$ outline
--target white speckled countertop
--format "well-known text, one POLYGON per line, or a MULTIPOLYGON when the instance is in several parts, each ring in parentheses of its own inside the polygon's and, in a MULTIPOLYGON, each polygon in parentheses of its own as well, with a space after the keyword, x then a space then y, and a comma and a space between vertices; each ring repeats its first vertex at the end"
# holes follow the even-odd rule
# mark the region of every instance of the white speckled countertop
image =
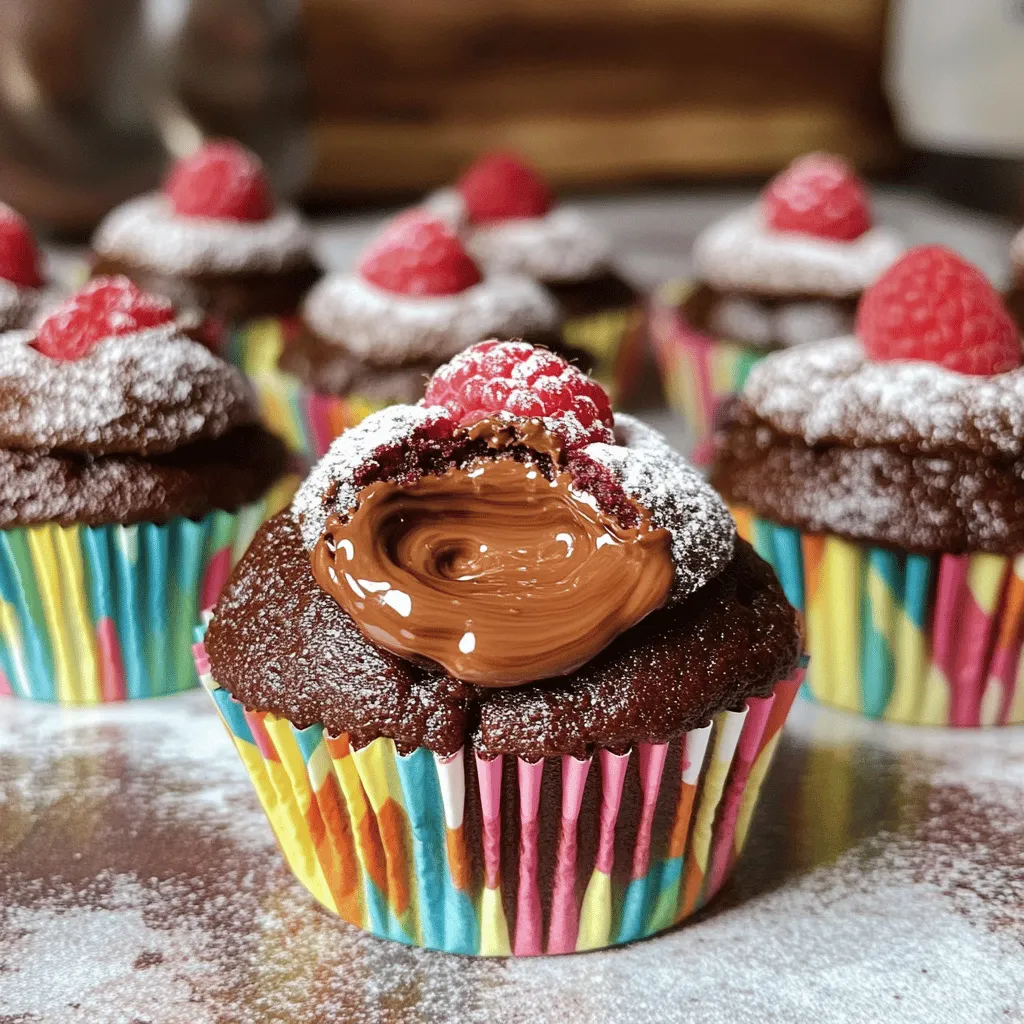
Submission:
MULTIPOLYGON (((668 934, 619 950, 544 960, 482 961, 414 950, 366 936, 320 910, 284 866, 252 788, 203 692, 134 705, 77 711, 10 701, 0 702, 0 1024, 306 1024, 342 1022, 559 1022, 755 1024, 983 1024, 1024 1021, 1024 729, 951 732, 876 724, 800 702, 790 719, 741 862, 725 891, 698 919, 668 934)), ((615 232, 633 275, 648 284, 685 271, 685 255, 695 230, 746 196, 742 193, 664 194, 642 199, 588 201, 587 206, 615 232)), ((878 206, 913 239, 957 244, 1002 284, 1010 226, 895 193, 884 193, 878 206)), ((336 266, 349 258, 371 222, 359 220, 324 228, 323 253, 336 266)), ((647 415, 681 440, 668 413, 652 409, 647 415)))

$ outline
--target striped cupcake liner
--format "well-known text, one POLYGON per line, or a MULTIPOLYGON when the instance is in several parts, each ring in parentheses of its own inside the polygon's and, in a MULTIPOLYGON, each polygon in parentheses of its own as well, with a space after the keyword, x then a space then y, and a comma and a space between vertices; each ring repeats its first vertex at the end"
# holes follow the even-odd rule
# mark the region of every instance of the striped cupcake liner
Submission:
POLYGON ((194 687, 198 683, 189 645, 202 610, 212 607, 231 569, 266 516, 280 507, 295 482, 290 480, 261 501, 230 513, 216 510, 197 522, 181 517, 163 525, 149 524, 64 527, 48 524, 0 531, 0 694, 27 699, 83 705, 165 695, 194 687))
POLYGON ((201 640, 195 647, 198 670, 251 777, 290 869, 324 907, 375 936, 443 951, 482 956, 529 956, 590 950, 637 940, 671 927, 704 906, 722 886, 743 846, 757 797, 803 673, 778 685, 771 697, 750 699, 743 711, 727 711, 669 744, 642 744, 625 755, 599 749, 592 758, 554 757, 532 762, 509 756, 486 759, 465 748, 446 758, 421 748, 402 756, 391 739, 379 738, 357 751, 345 734, 331 738, 319 724, 300 730, 278 715, 247 709, 214 682, 201 640))
POLYGON ((694 461, 704 464, 710 463, 716 414, 723 401, 741 390, 753 366, 768 354, 768 350, 711 337, 690 326, 680 313, 680 307, 693 287, 689 282, 673 282, 660 289, 652 305, 649 334, 667 398, 672 406, 685 420, 692 440, 694 461))
MULTIPOLYGON (((293 451, 309 459, 322 458, 333 439, 388 403, 353 393, 342 398, 308 390, 295 377, 278 369, 278 358, 293 326, 289 321, 268 319, 254 322, 234 330, 229 346, 229 358, 243 369, 252 380, 258 392, 265 424, 286 442, 293 451)), ((566 322, 563 327, 563 337, 567 345, 586 352, 593 361, 595 377, 613 397, 624 393, 639 376, 643 354, 644 326, 644 307, 638 304, 630 308, 608 311, 566 322)))
POLYGON ((1024 555, 1012 557, 984 553, 921 555, 855 543, 833 535, 811 535, 758 518, 747 508, 732 508, 740 532, 775 569, 789 600, 803 615, 810 662, 807 690, 815 700, 873 718, 911 724, 961 726, 1024 724, 1024 555))

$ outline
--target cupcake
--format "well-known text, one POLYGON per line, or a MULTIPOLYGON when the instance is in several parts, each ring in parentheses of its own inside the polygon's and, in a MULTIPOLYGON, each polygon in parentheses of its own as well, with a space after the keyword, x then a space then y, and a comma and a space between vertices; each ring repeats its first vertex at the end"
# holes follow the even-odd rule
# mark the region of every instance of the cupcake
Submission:
POLYGON ((311 234, 296 210, 278 206, 263 168, 257 156, 233 141, 209 142, 171 168, 161 191, 139 196, 114 209, 102 222, 93 237, 94 275, 125 275, 146 291, 168 297, 182 313, 194 313, 204 321, 205 338, 215 350, 235 358, 245 349, 248 335, 278 338, 296 312, 301 298, 321 274, 311 254, 311 234))
POLYGON ((767 185, 757 202, 713 224, 698 236, 692 254, 695 282, 668 284, 661 292, 652 315, 652 341, 669 397, 688 422, 698 459, 706 462, 717 409, 722 400, 740 389, 752 366, 771 351, 848 334, 852 328, 857 299, 900 254, 903 248, 900 238, 888 228, 873 226, 866 190, 850 168, 837 157, 816 153, 798 159, 767 185))
POLYGON ((520 336, 532 342, 557 345, 559 320, 555 303, 541 287, 524 275, 499 272, 484 274, 448 225, 421 210, 409 210, 390 221, 362 255, 354 272, 329 274, 314 287, 302 305, 300 320, 279 353, 251 354, 245 364, 259 387, 268 423, 297 451, 319 457, 338 434, 375 410, 391 404, 412 402, 422 395, 424 380, 443 362, 464 349, 487 338, 520 336), (267 356, 278 365, 265 365, 267 356))
POLYGON ((178 331, 170 302, 145 294, 125 278, 99 278, 63 302, 35 329, 0 334, 0 692, 16 697, 79 704, 167 694, 196 684, 187 649, 201 610, 212 605, 230 569, 268 509, 287 456, 282 444, 259 425, 255 398, 241 373, 178 331))
POLYGON ((44 278, 41 255, 27 223, 19 214, 6 204, 0 203, 0 332, 30 327, 59 301, 59 290, 44 278))
POLYGON ((562 953, 632 941, 670 926, 703 905, 719 889, 742 846, 756 797, 796 688, 800 645, 794 615, 768 566, 740 539, 723 501, 662 437, 627 415, 614 417, 602 389, 557 356, 524 343, 488 341, 456 357, 431 378, 423 402, 378 411, 336 440, 285 511, 261 528, 218 603, 197 656, 200 672, 249 771, 291 868, 322 905, 379 936, 446 951, 486 955, 562 953))
POLYGON ((755 366, 717 434, 712 481, 731 504, 742 534, 774 565, 789 598, 806 619, 810 693, 823 703, 897 722, 958 726, 1024 723, 1021 649, 1024 638, 1024 378, 1019 331, 995 291, 976 268, 942 246, 911 249, 861 298, 854 335, 775 353, 755 366))
POLYGON ((426 207, 457 226, 471 255, 489 272, 524 274, 541 283, 557 299, 563 319, 561 343, 572 360, 595 376, 616 403, 623 401, 640 372, 644 318, 642 296, 615 270, 610 241, 582 212, 556 204, 549 188, 534 170, 513 153, 493 152, 478 159, 453 187, 428 196, 426 207))

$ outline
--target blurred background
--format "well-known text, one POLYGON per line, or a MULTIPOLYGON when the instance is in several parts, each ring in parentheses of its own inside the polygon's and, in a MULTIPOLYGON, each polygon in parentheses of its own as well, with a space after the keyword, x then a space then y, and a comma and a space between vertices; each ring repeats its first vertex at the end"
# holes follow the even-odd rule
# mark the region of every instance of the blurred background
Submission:
POLYGON ((480 151, 498 145, 519 149, 559 186, 574 191, 765 177, 801 152, 818 148, 844 153, 864 171, 992 211, 1018 217, 1024 173, 1024 0, 196 0, 4 0, 0 5, 0 196, 50 232, 82 235, 114 204, 157 182, 170 156, 188 152, 204 134, 237 136, 262 154, 280 188, 315 210, 332 211, 397 201, 450 179, 480 151))

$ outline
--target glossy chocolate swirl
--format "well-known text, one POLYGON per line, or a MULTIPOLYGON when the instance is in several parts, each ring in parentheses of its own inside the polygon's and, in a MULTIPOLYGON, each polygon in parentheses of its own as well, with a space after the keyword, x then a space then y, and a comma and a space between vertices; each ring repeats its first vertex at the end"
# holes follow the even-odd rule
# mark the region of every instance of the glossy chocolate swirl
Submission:
POLYGON ((653 527, 641 509, 639 526, 624 529, 585 495, 573 490, 568 472, 547 472, 537 463, 507 457, 474 459, 468 465, 406 484, 389 481, 374 482, 359 492, 356 508, 346 520, 333 514, 312 554, 313 573, 319 585, 336 599, 370 641, 413 661, 439 663, 452 677, 483 686, 511 686, 570 673, 587 662, 619 635, 666 602, 673 580, 670 532, 653 527))

